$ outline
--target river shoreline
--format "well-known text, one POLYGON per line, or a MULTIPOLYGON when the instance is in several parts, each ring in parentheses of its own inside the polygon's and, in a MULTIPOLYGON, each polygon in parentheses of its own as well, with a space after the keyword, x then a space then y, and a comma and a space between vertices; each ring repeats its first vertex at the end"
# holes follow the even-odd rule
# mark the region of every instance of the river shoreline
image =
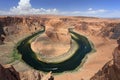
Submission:
POLYGON ((75 51, 76 53, 69 59, 59 63, 48 63, 40 61, 39 62, 39 58, 38 60, 37 57, 31 49, 30 46, 31 38, 33 38, 38 34, 44 32, 44 31, 45 30, 41 31, 32 35, 33 36, 30 36, 21 42, 20 46, 19 44, 17 48, 20 54, 21 52, 22 56, 22 59, 29 65, 38 70, 41 70, 47 72, 51 71, 57 73, 67 71, 71 70, 70 71, 75 69, 79 66, 86 54, 92 50, 91 46, 88 40, 88 39, 81 35, 78 34, 74 32, 70 32, 73 34, 77 36, 77 38, 74 37, 76 36, 72 36, 72 40, 73 38, 78 44, 79 42, 79 45, 83 44, 82 42, 86 43, 85 44, 85 45, 76 51, 75 51), (83 37, 83 39, 81 39, 81 42, 79 41, 79 37, 81 36, 81 38, 83 37), (72 63, 75 63, 71 66, 68 66, 72 64, 72 63), (87 47, 88 45, 90 47, 87 47), (32 53, 32 54, 29 53, 33 52, 32 53), (82 54, 83 51, 84 54, 82 54), (86 42, 84 42, 85 40, 86 42), (85 46, 86 44, 87 46, 85 46), (21 48, 22 47, 24 48, 21 48), (81 52, 81 55, 80 53, 81 52), (73 59, 73 62, 72 61, 73 59))

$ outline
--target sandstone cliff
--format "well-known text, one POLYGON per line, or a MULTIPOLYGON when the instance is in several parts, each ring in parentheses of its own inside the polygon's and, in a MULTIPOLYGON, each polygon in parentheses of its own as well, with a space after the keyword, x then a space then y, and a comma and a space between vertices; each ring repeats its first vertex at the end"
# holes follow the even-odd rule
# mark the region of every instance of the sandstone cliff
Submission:
POLYGON ((118 47, 116 47, 113 53, 113 60, 112 60, 105 64, 103 68, 96 73, 90 80, 120 80, 120 39, 116 42, 118 43, 118 47))
POLYGON ((30 34, 36 31, 37 29, 38 31, 41 27, 41 24, 44 24, 44 20, 46 19, 35 17, 25 16, 27 17, 22 16, 14 17, 15 16, 11 17, 8 16, 0 18, 0 41, 1 45, 4 41, 4 40, 8 42, 8 41, 12 41, 13 40, 18 38, 16 37, 20 37, 27 34, 30 34), (12 39, 9 38, 12 37, 12 39))
POLYGON ((67 38, 69 41, 69 38, 66 29, 72 26, 74 26, 76 30, 78 30, 84 32, 85 32, 90 35, 94 35, 99 36, 106 37, 114 39, 118 39, 120 36, 120 21, 118 20, 101 19, 97 18, 77 17, 72 17, 52 16, 20 16, 6 16, 4 17, 0 17, 0 41, 1 45, 4 41, 11 41, 8 36, 11 36, 11 34, 14 40, 16 36, 17 37, 23 35, 34 33, 35 31, 40 29, 42 27, 39 25, 43 24, 46 25, 46 32, 47 36, 56 41, 56 40, 61 41, 66 41, 67 38), (66 37, 66 39, 62 38, 62 37, 66 37), (64 32, 66 33, 63 33, 64 32))

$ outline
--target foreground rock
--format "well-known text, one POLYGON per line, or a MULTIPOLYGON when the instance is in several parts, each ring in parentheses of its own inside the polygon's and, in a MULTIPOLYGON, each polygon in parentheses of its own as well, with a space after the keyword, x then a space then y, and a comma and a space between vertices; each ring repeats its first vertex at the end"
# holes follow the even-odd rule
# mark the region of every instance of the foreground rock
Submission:
POLYGON ((4 68, 1 64, 0 66, 0 80, 20 80, 19 73, 15 70, 13 66, 11 66, 7 68, 4 68))
POLYGON ((20 73, 20 76, 21 80, 54 80, 54 78, 51 74, 51 72, 45 75, 44 74, 39 72, 40 71, 31 70, 29 71, 27 71, 20 73))
POLYGON ((45 75, 45 74, 38 72, 40 71, 31 70, 23 72, 17 72, 14 68, 13 66, 7 67, 6 68, 4 67, 0 64, 0 80, 54 80, 54 78, 51 74, 51 72, 45 75))
POLYGON ((118 41, 117 39, 118 47, 116 47, 113 53, 113 60, 112 60, 105 64, 106 65, 102 68, 103 69, 99 71, 94 75, 95 76, 90 79, 93 80, 120 80, 120 38, 118 41))

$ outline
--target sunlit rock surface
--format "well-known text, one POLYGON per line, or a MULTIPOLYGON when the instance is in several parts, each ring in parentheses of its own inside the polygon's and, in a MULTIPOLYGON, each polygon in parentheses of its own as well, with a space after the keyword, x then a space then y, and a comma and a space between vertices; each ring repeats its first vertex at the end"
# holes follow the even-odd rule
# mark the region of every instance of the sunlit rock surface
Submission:
POLYGON ((94 77, 91 78, 91 80, 120 80, 120 38, 118 41, 117 39, 118 47, 116 47, 113 53, 113 59, 104 65, 104 67, 95 74, 94 77))
MULTIPOLYGON (((17 43, 19 41, 20 41, 26 37, 41 29, 41 24, 43 24, 48 27, 46 27, 46 32, 42 35, 37 38, 35 43, 33 45, 39 48, 34 51, 42 51, 44 55, 45 52, 48 55, 46 50, 47 50, 51 50, 52 48, 49 46, 54 46, 52 47, 56 49, 56 51, 53 50, 52 49, 52 53, 54 51, 55 54, 49 56, 57 56, 65 52, 69 49, 70 45, 70 36, 68 32, 67 34, 67 29, 72 26, 74 26, 75 30, 75 31, 88 37, 94 44, 96 48, 96 52, 88 57, 88 58, 85 64, 83 65, 82 70, 76 73, 67 73, 53 77, 56 79, 54 80, 66 80, 64 79, 72 80, 74 79, 79 80, 82 78, 86 80, 88 80, 99 70, 103 67, 105 63, 106 63, 112 59, 112 54, 113 50, 116 46, 116 41, 120 36, 120 26, 119 28, 120 23, 120 19, 105 19, 101 18, 89 17, 75 16, 77 17, 71 16, 63 16, 45 15, 29 16, 31 15, 27 16, 0 16, 0 64, 4 65, 8 64, 12 64, 18 71, 19 72, 27 71, 28 70, 33 70, 25 65, 21 64, 22 62, 18 60, 19 61, 12 62, 13 60, 13 56, 11 56, 13 53, 13 49, 17 43), (54 41, 54 45, 52 45, 52 42, 47 45, 43 45, 46 43, 51 41, 54 41), (59 53, 58 55, 56 52, 58 49, 59 53), (59 41, 61 44, 57 44, 59 41), (46 48, 47 49, 45 50, 42 48, 46 48), (63 42, 64 43, 66 44, 63 45, 63 42), (63 50, 62 52, 59 51, 63 50), (40 41, 41 39, 42 39, 42 41, 40 41), (43 40, 47 40, 45 41, 43 41, 43 40)), ((107 67, 111 67, 112 72, 114 72, 113 67, 110 66, 116 65, 116 69, 119 69, 118 63, 115 61, 119 61, 118 57, 116 57, 114 61, 110 62, 109 66, 107 67)), ((105 68, 103 69, 107 69, 109 68, 105 68)))

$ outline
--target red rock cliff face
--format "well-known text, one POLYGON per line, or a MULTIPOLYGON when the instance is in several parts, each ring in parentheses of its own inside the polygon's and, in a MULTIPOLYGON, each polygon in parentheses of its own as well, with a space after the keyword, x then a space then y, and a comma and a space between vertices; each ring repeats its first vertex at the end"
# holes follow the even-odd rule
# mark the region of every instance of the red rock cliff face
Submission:
POLYGON ((13 66, 7 67, 8 68, 3 67, 0 63, 0 80, 54 80, 54 78, 51 74, 51 72, 46 75, 43 75, 45 74, 38 72, 40 71, 31 70, 23 72, 17 72, 14 68, 13 66))
POLYGON ((116 42, 118 43, 118 47, 116 47, 113 53, 113 60, 112 60, 105 64, 105 66, 92 77, 91 80, 120 80, 120 39, 116 42))
POLYGON ((13 66, 6 68, 4 68, 1 64, 0 67, 0 80, 20 80, 19 73, 15 70, 13 66))

